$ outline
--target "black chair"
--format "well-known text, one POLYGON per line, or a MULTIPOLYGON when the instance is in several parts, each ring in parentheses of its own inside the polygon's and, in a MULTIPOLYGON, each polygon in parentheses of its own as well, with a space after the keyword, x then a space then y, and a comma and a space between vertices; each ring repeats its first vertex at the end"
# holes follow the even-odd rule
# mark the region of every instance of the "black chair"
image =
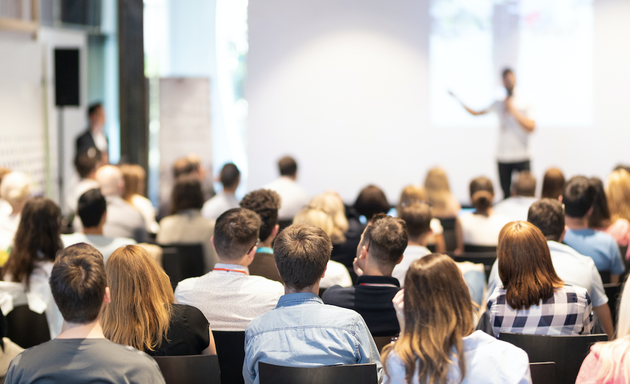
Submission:
POLYGON ((378 382, 376 364, 341 365, 304 368, 302 367, 291 367, 279 366, 260 362, 258 363, 259 373, 259 380, 260 384, 330 384, 336 383, 351 384, 375 384, 378 382))
POLYGON ((17 306, 6 315, 7 329, 6 336, 19 346, 26 349, 51 340, 47 319, 45 313, 40 314, 30 310, 27 304, 17 306))
POLYGON ((539 363, 530 363, 530 369, 532 381, 532 384, 557 384, 556 375, 556 364, 553 362, 541 362, 539 363))
POLYGON ((489 279, 490 273, 493 265, 497 258, 496 252, 476 252, 474 253, 465 253, 461 255, 457 256, 452 256, 456 262, 466 262, 479 263, 484 265, 484 269, 486 276, 486 281, 489 279))
POLYGON ((291 225, 292 225, 293 221, 293 219, 280 219, 279 221, 278 219, 279 231, 279 232, 291 225))
POLYGON ((217 355, 191 355, 189 356, 165 356, 153 357, 157 363, 164 377, 166 384, 192 383, 201 384, 221 384, 219 365, 219 360, 217 355))
POLYGON ((496 253, 498 247, 494 246, 483 246, 477 245, 465 244, 464 247, 464 252, 469 253, 483 252, 484 253, 496 253))
POLYGON ((244 384, 242 372, 245 355, 245 332, 213 331, 213 335, 215 342, 221 374, 221 384, 244 384))
POLYGON ((609 340, 606 334, 567 336, 554 336, 506 333, 500 333, 499 339, 510 343, 522 349, 528 354, 530 363, 543 362, 556 362, 556 378, 558 384, 574 384, 576 380, 580 367, 583 361, 588 354, 592 345, 597 342, 609 340))
POLYGON ((609 271, 598 271, 601 277, 602 281, 603 284, 607 284, 611 283, 611 272, 609 271))
POLYGON ((443 235, 447 253, 448 252, 453 252, 457 247, 457 238, 455 229, 456 223, 457 218, 453 217, 454 218, 438 218, 443 228, 443 235))
POLYGON ((202 244, 169 244, 167 245, 161 245, 163 252, 162 262, 164 271, 166 272, 170 279, 173 289, 175 289, 178 283, 183 280, 192 277, 197 277, 204 274, 205 268, 204 250, 202 244))
POLYGON ((392 339, 398 336, 373 336, 373 338, 378 349, 379 353, 381 353, 383 348, 388 345, 392 343, 392 339))
POLYGON ((604 288, 606 295, 609 300, 608 304, 610 309, 613 325, 616 327, 618 316, 618 311, 621 298, 622 284, 618 283, 612 283, 608 284, 604 284, 604 288))

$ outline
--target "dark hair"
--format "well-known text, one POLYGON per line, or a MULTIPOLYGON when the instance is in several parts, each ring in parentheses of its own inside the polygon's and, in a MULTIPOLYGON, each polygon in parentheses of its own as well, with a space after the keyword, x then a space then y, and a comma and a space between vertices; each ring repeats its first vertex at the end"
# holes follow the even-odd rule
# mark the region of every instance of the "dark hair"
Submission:
POLYGON ((246 195, 245 196, 240 203, 241 208, 248 209, 255 212, 260 216, 261 222, 259 237, 262 242, 268 239, 278 222, 278 211, 281 205, 281 198, 275 191, 264 189, 253 191, 246 195))
POLYGON ((201 184, 198 178, 192 175, 185 175, 178 178, 172 192, 171 201, 171 214, 175 214, 183 210, 190 209, 201 209, 204 203, 204 199, 201 184))
POLYGON ((220 173, 220 181, 223 185, 224 188, 230 188, 236 186, 240 179, 240 172, 236 165, 232 163, 226 163, 223 167, 220 173))
POLYGON ((188 157, 184 157, 176 160, 173 165, 173 178, 177 179, 182 176, 185 176, 190 174, 197 170, 198 170, 198 164, 192 163, 188 157))
POLYGON ((292 176, 296 175, 298 167, 296 162, 292 157, 288 156, 284 156, 278 161, 278 165, 279 171, 281 176, 292 176))
POLYGON ((534 197, 536 189, 536 179, 530 171, 525 170, 520 172, 516 181, 514 185, 514 191, 516 196, 521 196, 534 197))
POLYGON ((506 77, 508 74, 512 73, 512 74, 514 73, 512 69, 508 67, 505 67, 502 71, 502 78, 506 77))
POLYGON ((53 297, 65 321, 80 324, 85 324, 96 320, 102 306, 107 285, 104 263, 102 254, 90 244, 80 243, 62 250, 53 267, 49 281, 53 297))
POLYGON ((280 275, 286 286, 299 290, 312 286, 318 282, 325 270, 332 251, 332 243, 328 235, 321 228, 308 224, 303 223, 292 225, 284 229, 276 239, 274 249, 275 260, 280 275))
POLYGON ((625 170, 626 172, 630 173, 630 167, 629 165, 619 164, 614 168, 613 172, 614 171, 621 170, 625 170))
POLYGON ((596 177, 593 177, 589 179, 595 190, 595 200, 593 206, 593 211, 589 219, 589 227, 594 228, 606 228, 611 225, 611 215, 606 194, 602 180, 596 177))
POLYGON ((418 238, 431 230, 430 224, 432 217, 431 209, 428 203, 421 202, 411 202, 413 203, 401 204, 399 216, 406 224, 408 236, 413 239, 418 239, 418 238))
POLYGON ((88 113, 88 117, 92 117, 99 109, 103 108, 103 104, 100 102, 96 102, 89 105, 87 113, 88 113))
POLYGON ((90 173, 96 170, 96 167, 102 156, 101 151, 93 147, 90 150, 78 153, 75 158, 74 163, 76 169, 80 177, 84 178, 88 177, 90 173))
POLYGON ((484 211, 491 207, 494 196, 494 190, 493 185, 491 180, 486 177, 477 177, 470 182, 469 188, 472 204, 476 209, 484 211))
POLYGON ((596 197, 596 190, 588 178, 581 176, 573 176, 566 184, 563 191, 563 197, 562 201, 565 207, 565 214, 570 217, 577 218, 581 218, 585 216, 593 205, 596 197))
POLYGON ((380 188, 374 185, 369 185, 362 189, 357 198, 354 204, 354 208, 358 214, 364 216, 369 219, 373 217, 375 214, 386 213, 390 210, 390 206, 384 193, 380 188))
POLYGON ((240 208, 235 208, 226 211, 217 218, 214 233, 214 244, 217 254, 222 258, 226 258, 235 260, 246 254, 251 247, 255 245, 259 235, 259 231, 261 224, 260 217, 254 212, 248 209, 240 208))
POLYGON ((98 226, 107 208, 107 203, 100 190, 101 189, 91 189, 81 195, 78 201, 78 207, 77 211, 84 228, 92 228, 98 226))
POLYGON ((556 199, 544 198, 532 204, 528 211, 527 221, 531 223, 538 228, 547 239, 555 241, 559 241, 562 234, 565 228, 565 218, 562 204, 556 199))
POLYGON ((367 225, 363 235, 363 241, 361 245, 368 245, 370 257, 373 257, 380 265, 393 266, 399 261, 408 245, 408 235, 406 223, 403 219, 380 214, 373 217, 367 225))
POLYGON ((10 275, 12 281, 19 282, 25 281, 28 289, 30 283, 30 276, 34 269, 35 261, 42 260, 54 261, 59 251, 64 248, 60 237, 61 221, 61 213, 59 208, 52 200, 42 197, 34 197, 27 201, 21 214, 21 219, 14 240, 14 245, 11 249, 10 255, 2 271, 4 277, 10 275))

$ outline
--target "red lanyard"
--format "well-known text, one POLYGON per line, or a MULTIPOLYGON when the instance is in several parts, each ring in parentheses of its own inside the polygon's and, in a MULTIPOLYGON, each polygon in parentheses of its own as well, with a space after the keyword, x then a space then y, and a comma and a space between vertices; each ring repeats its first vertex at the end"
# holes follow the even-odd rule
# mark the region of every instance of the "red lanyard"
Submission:
POLYGON ((217 271, 234 272, 241 273, 247 275, 249 274, 246 271, 233 269, 221 268, 214 268, 213 271, 217 271))

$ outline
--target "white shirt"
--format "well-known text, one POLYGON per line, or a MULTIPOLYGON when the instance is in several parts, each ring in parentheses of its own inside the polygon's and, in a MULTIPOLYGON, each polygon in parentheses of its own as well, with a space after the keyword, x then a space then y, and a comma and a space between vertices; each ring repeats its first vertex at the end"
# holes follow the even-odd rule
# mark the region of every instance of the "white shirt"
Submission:
POLYGON ((506 220, 504 224, 513 221, 527 221, 528 211, 531 205, 538 200, 536 197, 512 196, 498 203, 493 206, 493 213, 502 217, 506 220))
POLYGON ((5 238, 11 239, 12 241, 17 231, 21 218, 21 214, 11 214, 7 216, 0 216, 0 237, 5 238))
POLYGON ((431 253, 429 249, 423 246, 409 245, 404 252, 402 261, 393 268, 392 276, 398 279, 401 287, 404 287, 405 277, 408 270, 412 263, 431 253))
POLYGON ((100 130, 96 131, 98 132, 91 131, 91 134, 93 138, 96 147, 103 153, 107 153, 108 151, 108 144, 106 136, 103 132, 101 128, 100 130))
POLYGON ((200 277, 187 279, 179 283, 175 291, 175 297, 179 303, 193 306, 199 309, 206 317, 210 325, 211 329, 219 331, 244 331, 251 320, 275 308, 279 299, 284 293, 284 288, 281 283, 258 276, 250 276, 247 267, 231 264, 217 263, 212 271, 200 277))
POLYGON ((207 200, 204 204, 201 212, 203 217, 209 220, 216 220, 221 214, 230 209, 239 208, 239 203, 234 194, 226 194, 222 192, 207 200))
POLYGON ((333 260, 329 260, 327 266, 324 278, 321 279, 320 284, 320 288, 328 288, 333 286, 338 285, 342 287, 348 287, 352 286, 352 281, 347 268, 342 264, 333 260))
POLYGON ((145 197, 138 194, 132 195, 131 201, 132 205, 141 213, 144 219, 146 226, 148 232, 153 233, 157 233, 159 230, 159 225, 156 220, 156 211, 153 205, 150 200, 145 197))
POLYGON ((309 204, 310 200, 306 191, 293 180, 287 177, 281 177, 276 180, 264 186, 263 189, 268 189, 276 191, 281 196, 281 206, 279 210, 279 219, 293 219, 303 207, 309 204))
MULTIPOLYGON (((498 114, 500 122, 500 128, 498 141, 497 158, 499 162, 509 163, 527 161, 530 157, 528 145, 529 137, 529 133, 520 124, 513 115, 505 110, 504 100, 497 100, 487 109, 498 114)), ((512 105, 524 115, 528 118, 533 119, 534 115, 533 107, 523 99, 515 88, 512 100, 512 105)))
POLYGON ((95 247, 103 256, 105 263, 112 253, 119 248, 127 245, 138 244, 135 240, 127 238, 113 238, 100 235, 95 235, 79 233, 73 233, 75 234, 61 235, 61 238, 64 244, 64 248, 79 243, 86 243, 95 247))
POLYGON ((464 244, 483 246, 497 246, 498 242, 498 236, 501 230, 506 223, 509 222, 509 219, 493 212, 491 215, 487 216, 480 214, 474 214, 472 211, 458 216, 461 224, 464 244))

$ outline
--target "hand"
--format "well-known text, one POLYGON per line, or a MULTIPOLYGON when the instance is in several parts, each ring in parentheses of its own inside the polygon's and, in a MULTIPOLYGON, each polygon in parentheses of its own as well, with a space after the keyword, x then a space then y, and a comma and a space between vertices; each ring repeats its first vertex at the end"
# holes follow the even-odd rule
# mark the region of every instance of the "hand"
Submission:
POLYGON ((401 329, 401 334, 404 327, 404 289, 401 289, 395 296, 392 300, 393 306, 395 310, 398 321, 401 329))
POLYGON ((355 256, 355 258, 353 262, 353 268, 357 276, 362 276, 364 273, 362 269, 358 266, 358 260, 355 256))

